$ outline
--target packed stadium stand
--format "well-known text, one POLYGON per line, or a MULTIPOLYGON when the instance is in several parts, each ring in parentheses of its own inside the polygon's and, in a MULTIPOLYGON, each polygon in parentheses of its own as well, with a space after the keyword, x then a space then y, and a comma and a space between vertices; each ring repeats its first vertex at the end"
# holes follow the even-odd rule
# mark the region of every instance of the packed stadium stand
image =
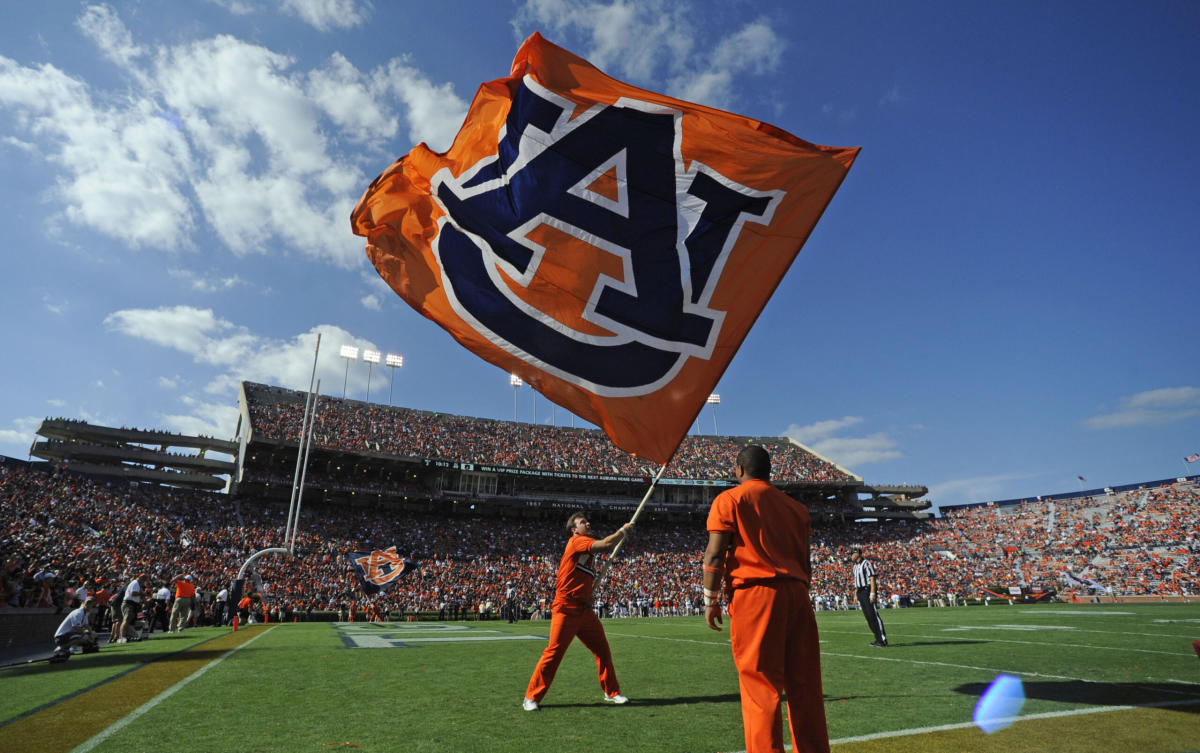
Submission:
MULTIPOLYGON (((601 533, 625 520, 644 491, 652 469, 615 450, 599 432, 465 417, 322 398, 317 411, 294 554, 261 559, 254 579, 275 619, 378 607, 384 612, 478 619, 497 615, 506 583, 513 582, 526 615, 540 614, 552 592, 566 515, 587 508, 601 533), (347 567, 346 554, 396 545, 416 562, 412 573, 378 597, 364 597, 347 567)), ((775 482, 809 506, 815 520, 813 593, 820 608, 845 608, 850 590, 850 549, 863 546, 879 566, 883 593, 897 602, 937 605, 1010 598, 1190 598, 1200 593, 1200 490, 1193 479, 1069 497, 952 507, 939 519, 922 514, 924 488, 874 486, 785 438, 689 436, 661 491, 597 593, 599 608, 614 616, 691 613, 698 609, 700 556, 706 542, 703 520, 713 496, 733 482, 725 468, 748 440, 767 444, 776 462, 775 482)), ((47 463, 0 458, 0 609, 62 611, 80 586, 113 589, 138 573, 148 573, 156 587, 182 571, 194 574, 200 587, 201 621, 212 619, 212 599, 252 553, 281 544, 293 485, 305 394, 246 382, 237 436, 231 441, 47 419, 32 450, 47 463), (214 493, 212 480, 224 472, 225 493, 214 493)))
MULTIPOLYGON (((500 515, 516 511, 532 517, 562 509, 587 509, 599 519, 624 515, 636 507, 657 467, 616 448, 601 431, 459 416, 322 396, 317 403, 305 494, 346 503, 362 503, 365 497, 387 500, 412 511, 437 511, 447 503, 466 502, 500 515)), ((853 518, 928 518, 925 487, 867 485, 856 475, 787 438, 688 435, 672 460, 648 508, 652 514, 672 514, 678 519, 703 517, 716 493, 733 484, 732 462, 741 447, 753 441, 772 452, 774 482, 821 514, 853 518)), ((290 496, 307 397, 304 392, 246 382, 240 391, 239 472, 231 488, 238 494, 268 497, 290 496)))

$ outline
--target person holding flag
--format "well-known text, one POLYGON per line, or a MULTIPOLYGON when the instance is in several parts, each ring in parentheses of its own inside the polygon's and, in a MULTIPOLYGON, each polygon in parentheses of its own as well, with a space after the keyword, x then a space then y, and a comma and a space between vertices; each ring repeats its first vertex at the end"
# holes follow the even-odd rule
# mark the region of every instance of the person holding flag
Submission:
POLYGON ((580 511, 569 516, 566 526, 571 535, 568 541, 557 572, 555 598, 553 602, 549 642, 542 654, 529 682, 523 703, 524 711, 536 711, 548 691, 560 663, 575 636, 592 652, 595 657, 605 701, 620 705, 628 703, 628 698, 621 694, 611 653, 603 627, 591 606, 591 596, 597 573, 596 555, 611 553, 625 537, 633 522, 627 523, 610 536, 598 540, 592 536, 591 525, 584 512, 580 511))
POLYGON ((733 657, 738 671, 746 753, 784 753, 780 701, 786 696, 793 751, 797 753, 828 753, 829 745, 821 678, 819 638, 813 607, 809 596, 811 519, 806 508, 770 484, 770 456, 764 448, 750 444, 740 451, 733 471, 740 485, 715 497, 707 522, 709 541, 703 559, 705 615, 709 627, 720 632, 722 579, 732 592, 728 610, 733 657))

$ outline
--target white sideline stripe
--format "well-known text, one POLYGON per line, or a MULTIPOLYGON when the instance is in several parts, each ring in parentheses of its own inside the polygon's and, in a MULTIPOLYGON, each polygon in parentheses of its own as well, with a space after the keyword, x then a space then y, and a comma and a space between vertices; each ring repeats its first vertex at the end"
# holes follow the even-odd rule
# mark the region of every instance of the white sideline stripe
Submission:
MULTIPOLYGON (((1143 704, 1136 706, 1127 705, 1099 707, 1042 713, 999 719, 993 721, 1013 723, 1055 718, 1123 711, 1139 708, 1158 708, 1178 706, 1195 705, 1200 701, 1189 700, 1187 701, 1169 701, 1143 704)), ((975 727, 975 722, 965 722, 952 724, 886 732, 837 739, 829 741, 832 745, 888 738, 975 727)))
MULTIPOLYGON (((1098 633, 1108 635, 1126 635, 1156 637, 1177 638, 1193 640, 1194 636, 1190 635, 1166 633, 1162 632, 1140 632, 1130 631, 1100 630, 1076 627, 1073 632, 1086 633, 1098 633)), ((926 627, 944 628, 946 623, 918 622, 906 622, 902 624, 914 626, 919 625, 926 627)), ((1031 629, 1035 629, 1039 626, 1035 623, 1028 623, 1031 629)), ((978 626, 978 629, 982 629, 987 626, 978 626)))
POLYGON ((387 638, 385 640, 403 643, 428 643, 445 642, 449 643, 520 640, 549 640, 540 636, 534 635, 487 636, 425 637, 414 638, 406 636, 401 635, 387 638))
POLYGON ((1000 668, 984 667, 943 662, 911 659, 904 659, 873 655, 847 654, 822 651, 822 656, 831 656, 866 660, 871 661, 883 661, 899 663, 905 663, 956 668, 995 673, 1003 673, 1022 676, 1088 682, 1089 681, 1082 678, 1000 668))
POLYGON ((273 626, 244 643, 236 646, 194 672, 171 687, 163 691, 150 700, 90 739, 73 749, 70 753, 86 753, 138 718, 151 710, 182 688, 215 666, 235 652, 249 645, 278 626, 273 626))
POLYGON ((607 635, 657 640, 662 640, 676 642, 684 642, 727 647, 730 645, 729 641, 708 641, 692 639, 684 639, 659 636, 651 636, 636 634, 629 634, 606 631, 607 635))
MULTIPOLYGON (((1181 652, 1121 647, 1066 643, 1056 643, 996 638, 989 636, 985 640, 994 643, 1008 643, 1024 645, 1042 646, 1054 648, 1076 648, 1086 650, 1102 650, 1159 654, 1174 656, 1189 656, 1191 652, 1181 652)), ((904 637, 948 640, 968 642, 973 639, 939 635, 925 635, 904 633, 904 637)), ((821 632, 844 634, 857 634, 862 631, 821 630, 821 632)), ((987 626, 973 629, 988 629, 987 626)))
MULTIPOLYGON (((1047 712, 1015 717, 1007 717, 995 720, 1014 723, 1054 718, 1095 714, 1131 710, 1137 708, 1156 708, 1195 705, 1197 700, 1172 701, 1143 704, 1136 706, 1117 706, 1099 707, 1053 712, 1047 712)), ((830 740, 830 746, 836 745, 945 731, 975 727, 975 722, 958 723, 876 733, 830 740)), ((793 745, 785 745, 785 750, 793 750, 793 745)), ((737 753, 748 753, 744 750, 737 753)))

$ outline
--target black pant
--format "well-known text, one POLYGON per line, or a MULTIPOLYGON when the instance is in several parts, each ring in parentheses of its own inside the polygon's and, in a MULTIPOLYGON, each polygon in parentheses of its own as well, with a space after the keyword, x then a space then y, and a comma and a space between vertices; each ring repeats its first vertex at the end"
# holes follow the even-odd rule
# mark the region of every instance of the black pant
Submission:
POLYGON ((867 622, 874 635, 876 642, 886 644, 887 640, 883 622, 879 616, 875 605, 871 599, 869 587, 859 587, 856 592, 857 598, 862 611, 867 622))

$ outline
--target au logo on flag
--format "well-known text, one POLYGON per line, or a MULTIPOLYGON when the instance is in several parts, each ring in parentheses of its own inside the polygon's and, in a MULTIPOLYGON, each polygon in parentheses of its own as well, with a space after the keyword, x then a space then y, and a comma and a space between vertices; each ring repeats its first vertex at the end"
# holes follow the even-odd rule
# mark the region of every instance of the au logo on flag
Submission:
POLYGON ((688 356, 710 359, 724 315, 710 306, 713 291, 744 222, 768 223, 782 192, 747 189, 696 160, 686 165, 680 150, 681 111, 641 101, 622 99, 611 105, 596 104, 583 112, 527 75, 516 89, 497 150, 457 177, 444 168, 432 178, 432 192, 446 213, 433 246, 440 263, 448 297, 458 314, 495 344, 558 377, 606 398, 650 394, 671 381, 688 356))
POLYGON ((843 180, 859 149, 817 146, 760 121, 667 97, 611 79, 586 61, 533 34, 519 49, 508 77, 482 84, 451 149, 439 154, 420 144, 373 180, 350 217, 354 232, 365 237, 368 257, 393 290, 475 354, 524 380, 550 399, 603 428, 619 448, 661 463, 668 461, 843 180))
POLYGON ((353 552, 346 557, 350 561, 364 591, 369 594, 374 594, 391 585, 409 571, 411 562, 398 553, 396 545, 382 550, 377 549, 370 552, 353 552))

